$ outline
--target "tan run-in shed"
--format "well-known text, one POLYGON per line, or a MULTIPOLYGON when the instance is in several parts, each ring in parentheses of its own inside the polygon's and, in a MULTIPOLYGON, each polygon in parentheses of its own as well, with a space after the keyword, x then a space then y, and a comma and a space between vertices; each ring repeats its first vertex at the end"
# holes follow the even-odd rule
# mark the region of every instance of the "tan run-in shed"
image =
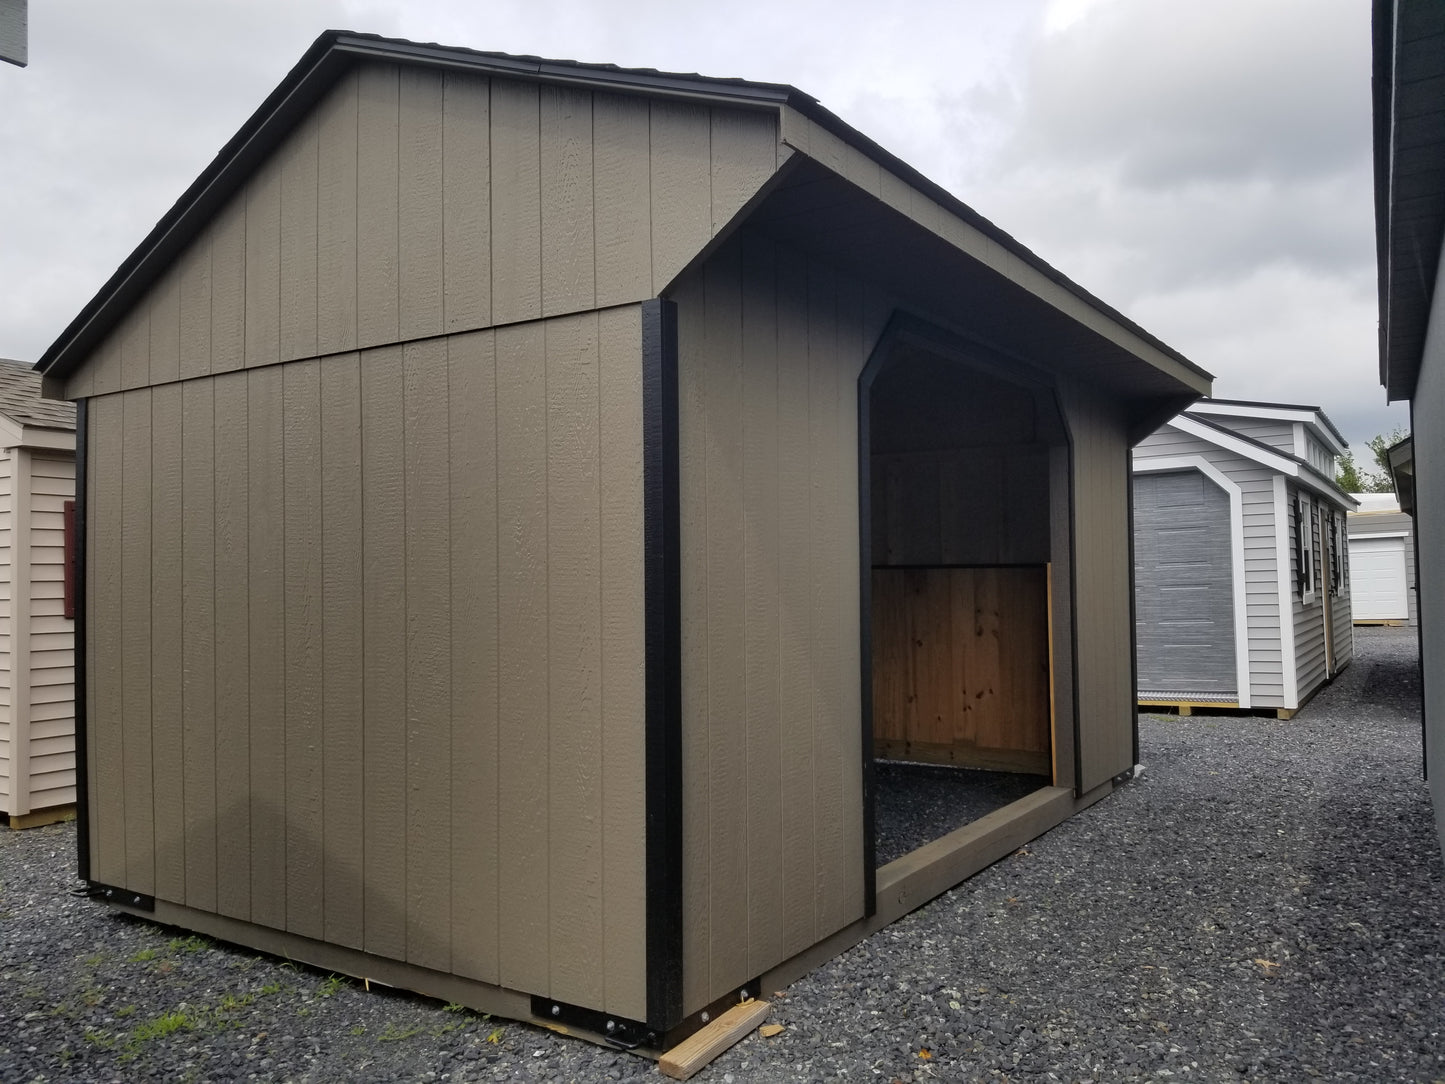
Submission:
POLYGON ((49 823, 72 816, 76 801, 73 581, 67 571, 72 552, 75 473, 75 410, 70 404, 42 399, 40 377, 27 364, 0 359, 0 824, 19 829, 49 823))
POLYGON ((161 920, 487 1009, 658 1047, 741 996, 798 974, 1103 796, 1135 763, 1129 553, 1129 446, 1209 388, 1207 375, 1066 279, 991 224, 791 87, 494 54, 327 32, 40 361, 52 393, 80 403, 84 446, 86 778, 82 872, 108 900, 161 920), (877 870, 874 865, 874 746, 952 763, 1042 772, 1051 786, 877 870), (907 649, 909 627, 954 638, 955 650, 907 649), (946 721, 900 708, 912 681, 946 721))

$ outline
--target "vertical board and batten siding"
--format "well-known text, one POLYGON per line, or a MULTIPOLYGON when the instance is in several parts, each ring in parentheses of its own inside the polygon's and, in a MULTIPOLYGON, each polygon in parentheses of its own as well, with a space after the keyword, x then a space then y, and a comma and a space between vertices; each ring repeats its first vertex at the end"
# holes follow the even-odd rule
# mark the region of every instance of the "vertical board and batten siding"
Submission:
POLYGON ((678 288, 682 588, 684 1012, 694 1011, 862 916, 864 904, 858 550, 857 381, 891 309, 875 291, 791 249, 746 232, 729 240, 678 288))
POLYGON ((74 458, 23 452, 29 459, 30 487, 28 581, 29 610, 27 658, 17 660, 12 675, 19 689, 21 681, 27 686, 29 723, 29 809, 33 811, 76 802, 74 734, 74 621, 64 615, 65 551, 64 503, 74 497, 75 469, 74 458))
POLYGON ((204 375, 637 302, 657 296, 758 191, 791 152, 779 144, 776 112, 658 100, 370 62, 348 72, 282 142, 66 384, 66 397, 76 399, 204 375))
POLYGON ((91 612, 118 615, 116 628, 97 627, 90 650, 94 877, 204 910, 635 1018, 644 1017, 640 314, 634 303, 657 295, 779 168, 776 112, 663 101, 370 62, 342 76, 67 382, 68 396, 92 398, 91 612))
POLYGON ((1132 686, 1132 636, 1129 497, 1130 461, 1122 407, 1073 380, 1060 380, 1060 394, 1072 447, 1074 538, 1074 584, 1077 714, 1080 739, 1077 753, 1080 791, 1084 794, 1133 766, 1136 691, 1132 686))
POLYGON ((173 902, 638 1019, 645 1016, 641 418, 641 310, 627 307, 94 397, 87 593, 93 633, 90 694, 92 876, 173 902))
POLYGON ((1289 602, 1280 597, 1273 483, 1277 471, 1167 425, 1137 445, 1136 459, 1178 456, 1199 456, 1213 465, 1241 490, 1244 543, 1246 615, 1247 619, 1251 705, 1255 707, 1290 707, 1286 702, 1281 636, 1286 624, 1280 614, 1290 612, 1289 602))

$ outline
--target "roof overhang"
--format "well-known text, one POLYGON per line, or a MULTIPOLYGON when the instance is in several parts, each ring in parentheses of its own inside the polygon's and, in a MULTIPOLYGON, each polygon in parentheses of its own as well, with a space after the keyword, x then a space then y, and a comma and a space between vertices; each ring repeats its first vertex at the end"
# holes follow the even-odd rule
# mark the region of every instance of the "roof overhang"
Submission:
POLYGON ((1256 418, 1304 424, 1310 428, 1321 442, 1335 455, 1344 454, 1349 444, 1320 407, 1286 404, 1273 404, 1232 400, 1206 399, 1192 405, 1189 409, 1194 414, 1256 418))
POLYGON ((327 30, 38 361, 49 395, 82 362, 286 135, 352 65, 369 60, 443 67, 522 79, 777 111, 781 137, 797 158, 713 242, 745 223, 890 280, 932 311, 958 311, 963 324, 997 350, 1086 374, 1091 383, 1113 388, 1125 402, 1137 438, 1210 389, 1210 375, 1052 268, 1023 245, 792 86, 491 53, 327 30))
MULTIPOLYGON (((1037 259, 1026 265, 987 231, 917 190, 903 190, 891 199, 845 175, 837 164, 820 161, 797 152, 764 198, 747 210, 739 226, 808 252, 880 285, 899 303, 973 341, 994 357, 1010 357, 1033 367, 1076 376, 1130 404, 1131 413, 1150 417, 1139 438, 1210 390, 1210 375, 1057 273, 1037 259), (922 198, 930 199, 931 208, 918 208, 922 198)), ((879 190, 893 178, 889 175, 874 182, 879 190)))
POLYGON ((1373 14, 1373 108, 1376 236, 1380 322, 1380 378, 1389 401, 1413 398, 1425 344, 1445 237, 1445 3, 1375 0, 1373 14))
POLYGON ((1400 506, 1400 510, 1413 516, 1415 511, 1415 493, 1413 437, 1407 437, 1387 449, 1387 457, 1394 487, 1400 506))
MULTIPOLYGON (((1284 454, 1266 445, 1207 422, 1182 414, 1166 423, 1181 432, 1211 444, 1219 448, 1259 464, 1297 481, 1301 487, 1326 497, 1348 510, 1356 510, 1360 503, 1323 474, 1299 459, 1284 454)), ((1148 453, 1136 450, 1133 457, 1136 463, 1148 462, 1151 457, 1148 453)))

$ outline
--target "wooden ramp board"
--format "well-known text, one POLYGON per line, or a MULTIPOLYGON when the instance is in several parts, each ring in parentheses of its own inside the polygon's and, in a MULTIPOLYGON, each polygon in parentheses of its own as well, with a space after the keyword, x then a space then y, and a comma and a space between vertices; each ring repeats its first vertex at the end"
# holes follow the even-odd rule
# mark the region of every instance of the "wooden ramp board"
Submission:
POLYGON ((751 999, 734 1006, 662 1056, 658 1064, 663 1074, 674 1079, 687 1080, 723 1052, 742 1039, 763 1021, 769 1011, 770 1003, 751 999))

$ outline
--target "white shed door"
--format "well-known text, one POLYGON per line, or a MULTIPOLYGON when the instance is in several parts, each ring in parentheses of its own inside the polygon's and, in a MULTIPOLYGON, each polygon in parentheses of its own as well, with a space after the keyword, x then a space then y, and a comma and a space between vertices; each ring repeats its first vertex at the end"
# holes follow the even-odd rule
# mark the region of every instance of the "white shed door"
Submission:
POLYGON ((1352 615, 1354 620, 1405 620, 1408 616, 1406 565, 1403 538, 1374 538, 1349 538, 1350 576, 1352 615))

